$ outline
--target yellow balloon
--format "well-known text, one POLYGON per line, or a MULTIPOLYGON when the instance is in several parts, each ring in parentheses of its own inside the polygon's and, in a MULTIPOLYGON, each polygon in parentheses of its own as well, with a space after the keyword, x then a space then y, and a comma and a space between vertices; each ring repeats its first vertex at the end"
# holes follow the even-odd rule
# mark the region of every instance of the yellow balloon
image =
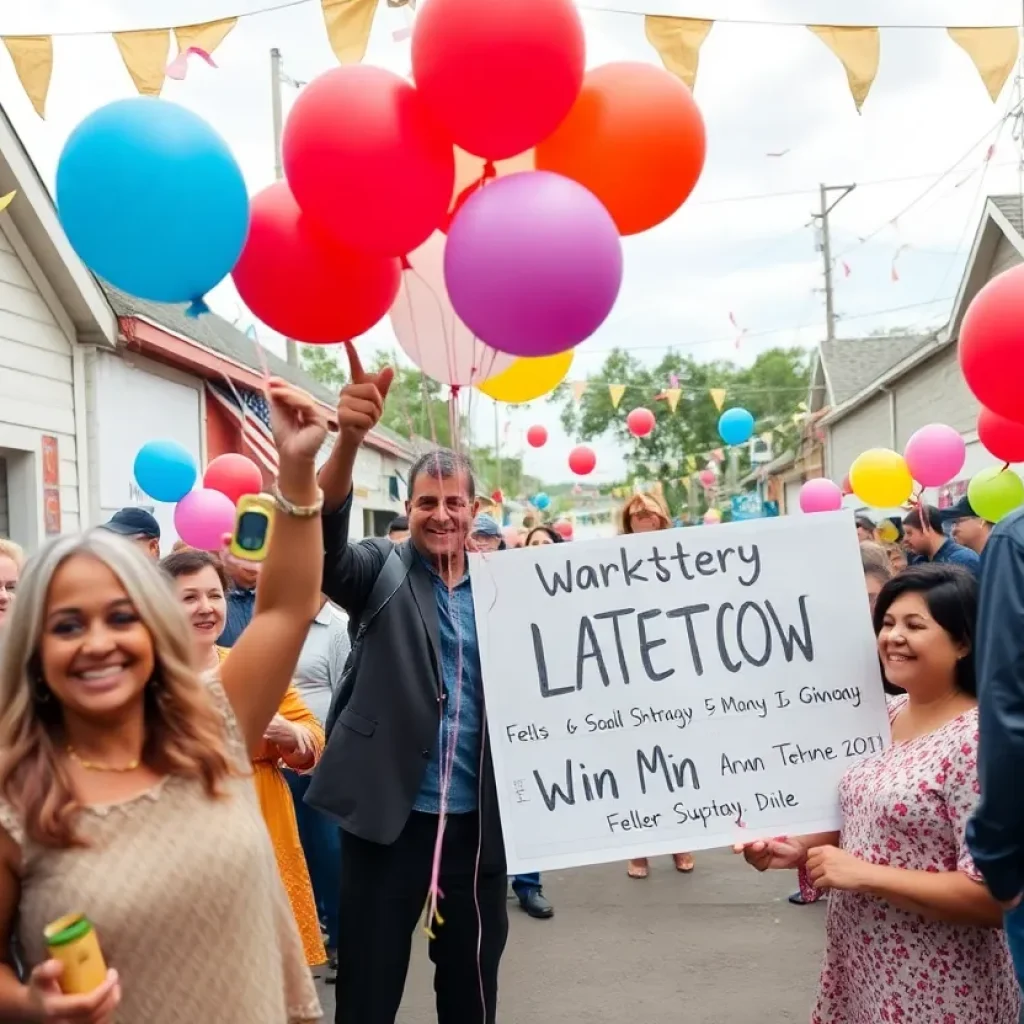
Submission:
POLYGON ((567 375, 573 360, 573 350, 553 355, 533 358, 519 358, 504 371, 476 385, 479 391, 495 400, 510 403, 524 403, 543 396, 555 388, 567 375))
POLYGON ((895 543, 899 538, 899 533, 894 523, 887 519, 878 525, 877 531, 878 539, 884 543, 895 543))
POLYGON ((913 480, 909 469, 902 455, 889 449, 878 448, 865 451, 854 460, 849 473, 850 484, 854 494, 868 505, 874 507, 893 507, 901 505, 911 496, 913 489, 913 480))

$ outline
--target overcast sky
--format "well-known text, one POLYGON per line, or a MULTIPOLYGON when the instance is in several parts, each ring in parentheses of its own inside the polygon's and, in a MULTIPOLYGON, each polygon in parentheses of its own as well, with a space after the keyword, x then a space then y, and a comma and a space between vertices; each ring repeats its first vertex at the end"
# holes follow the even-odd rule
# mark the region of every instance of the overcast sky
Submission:
MULTIPOLYGON (((708 163, 695 195, 673 218, 650 232, 624 240, 626 275, 617 305, 604 326, 577 350, 571 380, 598 371, 607 352, 618 345, 654 362, 672 345, 702 359, 729 358, 747 362, 767 347, 796 344, 812 348, 823 336, 822 266, 809 216, 818 204, 818 183, 859 184, 832 214, 833 252, 849 267, 835 276, 841 334, 852 337, 887 327, 928 328, 944 324, 976 229, 985 194, 1020 191, 1019 150, 1010 121, 1002 127, 991 163, 982 162, 1001 118, 1014 102, 1012 81, 994 106, 965 54, 939 29, 883 31, 881 69, 861 116, 856 114, 841 65, 819 40, 799 26, 717 24, 703 47, 695 95, 708 125, 708 163), (746 333, 737 352, 730 313, 746 333), (894 226, 890 219, 913 204, 894 226), (891 280, 894 257, 900 281, 891 280)), ((288 75, 305 81, 335 65, 316 0, 243 19, 216 53, 217 71, 193 63, 185 82, 167 81, 163 95, 201 113, 224 135, 239 159, 252 193, 273 181, 269 49, 280 48, 288 75)), ((96 107, 134 91, 110 36, 58 37, 46 122, 37 119, 6 58, 0 58, 0 96, 14 124, 50 184, 62 144, 73 126, 96 107)), ((259 0, 177 0, 41 0, 32 17, 0 15, 0 32, 137 27, 262 7, 259 0)), ((657 61, 638 15, 585 10, 589 65, 618 60, 657 61)), ((509 446, 516 451, 529 424, 545 423, 553 436, 544 450, 527 449, 526 468, 552 482, 570 477, 564 461, 571 443, 558 429, 556 408, 536 403, 511 415, 509 446)), ((392 39, 406 17, 382 3, 367 59, 401 73, 408 70, 408 43, 392 39)), ((826 20, 831 0, 762 0, 762 9, 780 20, 801 20, 810 9, 826 20)), ((622 455, 611 442, 598 443, 597 481, 622 476, 622 455)), ((914 22, 923 6, 915 0, 888 0, 884 7, 888 24, 914 22)), ((387 319, 359 342, 364 350, 395 345, 387 319)), ((493 405, 481 398, 473 426, 482 439, 493 436, 493 405)), ((216 310, 233 321, 240 313, 230 287, 220 287, 213 296, 216 310)), ((700 0, 663 0, 657 10, 699 14, 700 0)), ((999 0, 978 1, 996 18, 1007 17, 1013 5, 999 0)), ((125 225, 125 244, 145 249, 125 225)), ((642 9, 651 5, 631 0, 614 6, 642 9)))

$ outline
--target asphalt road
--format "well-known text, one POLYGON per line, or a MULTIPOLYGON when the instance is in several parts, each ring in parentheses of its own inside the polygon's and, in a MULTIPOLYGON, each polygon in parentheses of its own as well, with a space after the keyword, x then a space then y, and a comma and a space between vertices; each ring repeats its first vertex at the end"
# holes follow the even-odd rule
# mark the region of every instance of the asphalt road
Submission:
MULTIPOLYGON (((545 877, 545 892, 557 909, 550 921, 533 921, 510 902, 511 930, 501 972, 499 1024, 776 1024, 809 1021, 823 944, 824 904, 794 908, 786 900, 796 881, 788 872, 761 876, 728 852, 696 854, 697 870, 690 876, 677 875, 668 856, 652 862, 648 880, 629 880, 622 864, 558 872, 545 877)), ((434 1024, 432 973, 424 939, 416 942, 399 1024, 434 1024)), ((321 985, 326 1021, 333 1021, 333 988, 321 985)))

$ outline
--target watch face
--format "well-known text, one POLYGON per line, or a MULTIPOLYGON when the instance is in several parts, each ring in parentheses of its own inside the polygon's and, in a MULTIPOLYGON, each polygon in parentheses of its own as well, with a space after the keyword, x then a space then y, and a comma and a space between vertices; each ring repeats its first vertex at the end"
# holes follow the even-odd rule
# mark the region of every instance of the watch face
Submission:
POLYGON ((269 525, 269 518, 265 512, 259 511, 249 511, 242 514, 239 518, 236 535, 237 545, 243 550, 253 552, 261 550, 265 546, 269 525))

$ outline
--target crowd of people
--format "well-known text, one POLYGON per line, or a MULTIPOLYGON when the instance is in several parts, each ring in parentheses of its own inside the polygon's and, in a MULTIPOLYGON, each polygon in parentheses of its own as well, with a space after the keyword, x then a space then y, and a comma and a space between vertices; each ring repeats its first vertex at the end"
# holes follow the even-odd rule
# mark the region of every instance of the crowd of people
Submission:
MULTIPOLYGON (((142 509, 124 509, 96 531, 56 539, 26 562, 17 546, 0 540, 0 939, 9 952, 0 966, 0 1021, 297 1024, 321 1018, 311 967, 335 983, 338 1024, 394 1024, 401 1003, 414 933, 427 930, 439 1024, 491 1024, 496 1019, 499 968, 508 935, 508 880, 488 738, 467 552, 566 543, 560 531, 543 522, 512 530, 479 510, 471 464, 458 452, 440 449, 417 460, 409 475, 407 512, 383 538, 349 539, 353 465, 365 435, 380 419, 392 372, 366 373, 350 349, 352 374, 338 401, 338 439, 318 475, 313 465, 328 426, 316 403, 280 381, 267 385, 281 472, 272 488, 276 523, 264 563, 176 547, 161 561, 158 522, 142 509), (65 994, 44 940, 45 925, 76 909, 89 914, 110 970, 92 993, 65 994)), ((919 505, 896 521, 857 517, 866 594, 877 639, 881 684, 889 695, 890 746, 846 771, 839 786, 842 828, 829 834, 764 838, 736 848, 755 869, 794 871, 799 905, 828 896, 825 956, 812 1024, 1018 1024, 1021 999, 1010 948, 1024 961, 1024 810, 1011 782, 1024 765, 1024 519, 1014 516, 993 531, 964 501, 947 511, 919 505)), ((670 513, 657 494, 636 494, 621 509, 621 531, 632 535, 671 527, 670 513)), ((534 919, 554 915, 538 874, 510 879, 519 906, 534 919)), ((632 880, 648 877, 648 861, 624 865, 632 880)), ((695 858, 679 851, 674 870, 691 873, 695 858)))

